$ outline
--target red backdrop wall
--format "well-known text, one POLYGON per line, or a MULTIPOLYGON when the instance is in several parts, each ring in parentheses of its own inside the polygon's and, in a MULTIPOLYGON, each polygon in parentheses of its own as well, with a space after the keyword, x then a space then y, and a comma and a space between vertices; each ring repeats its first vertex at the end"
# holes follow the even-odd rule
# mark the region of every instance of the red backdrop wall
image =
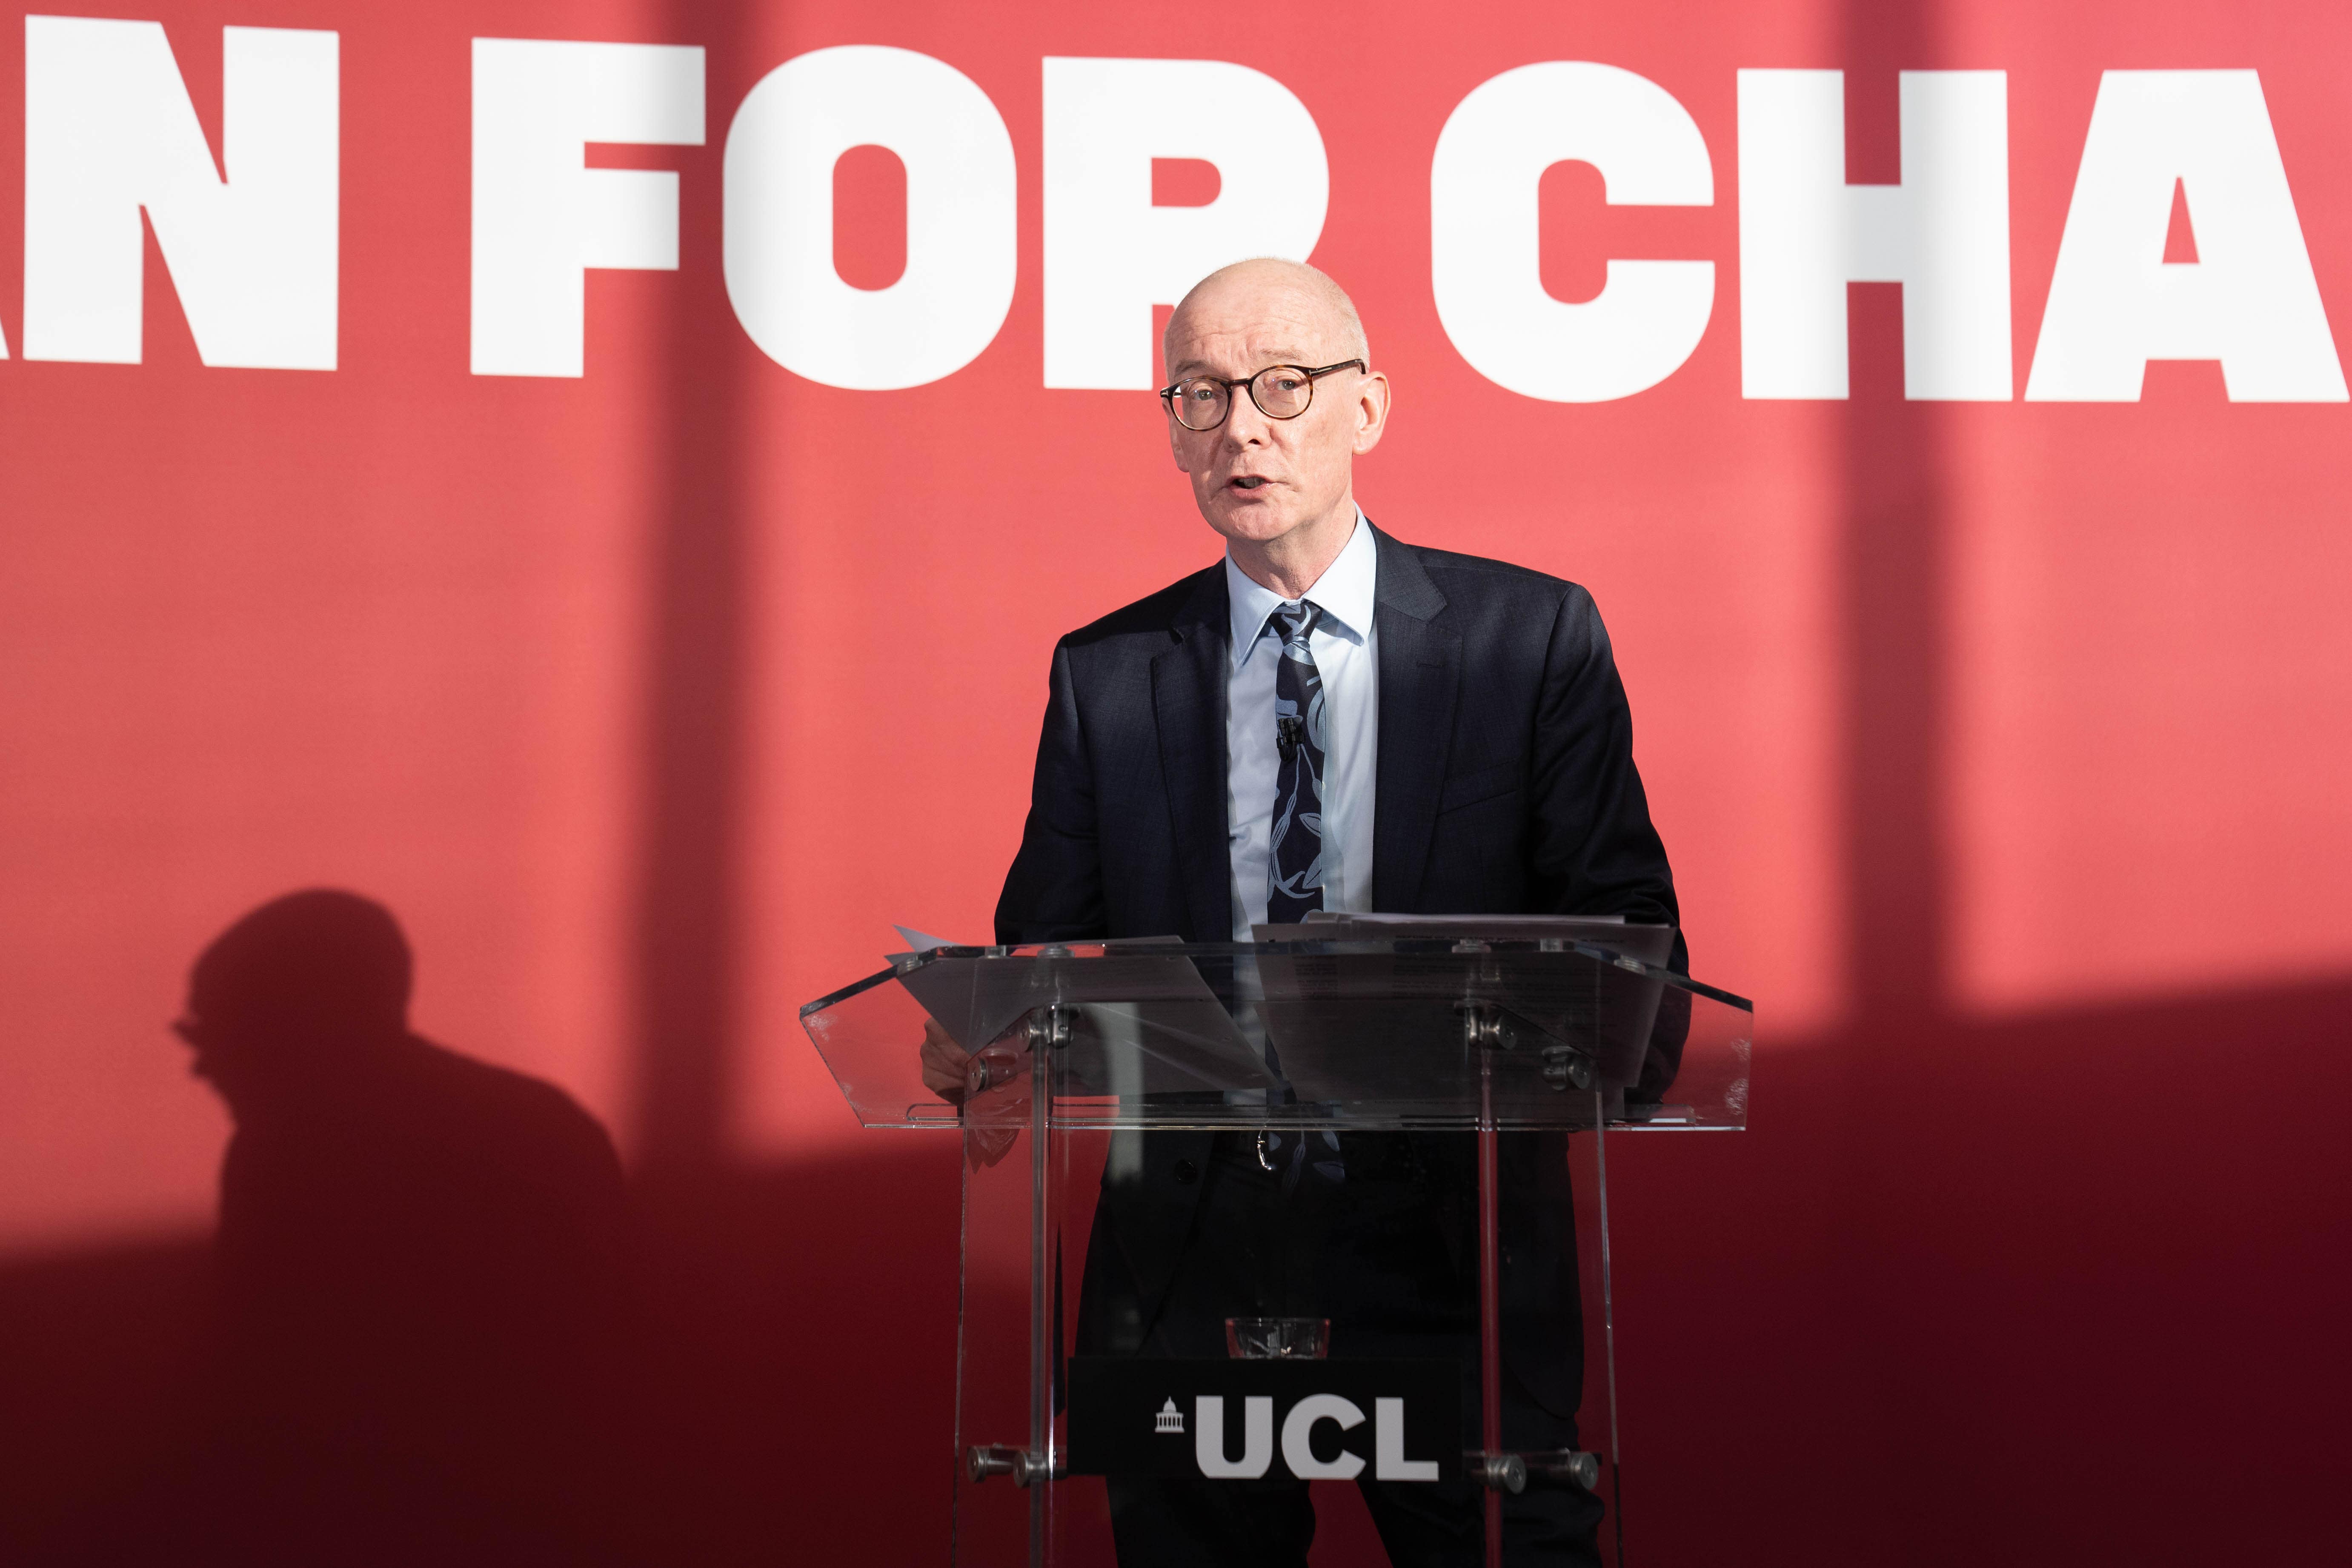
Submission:
MULTIPOLYGON (((814 1461, 843 1440, 946 1442, 955 1188, 950 1151, 856 1128, 794 1024, 797 1005, 876 966, 894 921, 976 937, 1016 839, 1054 637, 1213 558, 1146 394, 1047 389, 1041 353, 1040 59, 1046 55, 1231 59, 1286 83, 1321 128, 1332 194, 1315 259, 1355 293, 1398 398, 1390 437, 1358 470, 1366 510, 1407 541, 1517 560, 1591 586, 1614 636, 1699 974, 1759 1001, 1754 1130, 1723 1140, 1650 1140, 1624 1154, 1622 1279, 1627 1464, 1655 1561, 2301 1560, 2332 1540, 2347 1279, 2338 1100, 2352 985, 2350 408, 2229 402, 2214 363, 2156 363, 2136 404, 1906 402, 1897 286, 1853 287, 1850 398, 1777 403, 1740 395, 1736 71, 1760 66, 1845 69, 1850 180, 1895 183, 1899 69, 2008 71, 2014 331, 2021 393, 2102 70, 2258 68, 2329 321, 2352 323, 2352 18, 2317 4, 1455 5, 1270 3, 1238 12, 1116 5, 192 3, 150 4, 217 148, 223 25, 338 30, 342 107, 340 368, 318 373, 205 367, 151 237, 142 364, 28 362, 18 310, 24 29, 0 16, 0 1320, 7 1321, 0 1492, 28 1532, 113 1468, 177 1354, 173 1301, 207 1231, 226 1121, 163 1029, 202 943, 261 899, 324 882, 383 899, 419 950, 419 1026, 457 1048, 559 1081, 614 1129, 640 1190, 649 1303, 645 1337, 698 1461, 691 1535, 705 1560, 910 1560, 940 1519, 814 1461), (720 279, 721 157, 734 106, 784 59, 837 43, 892 44, 948 60, 989 94, 1019 163, 1019 278, 1002 331, 958 374, 904 392, 851 392, 794 377, 746 337, 720 279), (1611 404, 1538 402, 1486 381, 1449 342, 1430 292, 1429 159, 1453 107, 1505 68, 1555 58, 1617 64, 1672 91, 1708 142, 1713 206, 1610 209, 1591 169, 1564 165, 1544 182, 1544 276, 1560 298, 1591 297, 1607 256, 1711 258, 1718 283, 1707 335, 1668 381, 1611 404), (594 162, 680 173, 678 269, 590 274, 582 378, 468 374, 469 50, 475 36, 698 44, 708 51, 705 146, 598 150, 594 162)), ((841 266, 888 275, 899 239, 887 161, 844 165, 841 266)))

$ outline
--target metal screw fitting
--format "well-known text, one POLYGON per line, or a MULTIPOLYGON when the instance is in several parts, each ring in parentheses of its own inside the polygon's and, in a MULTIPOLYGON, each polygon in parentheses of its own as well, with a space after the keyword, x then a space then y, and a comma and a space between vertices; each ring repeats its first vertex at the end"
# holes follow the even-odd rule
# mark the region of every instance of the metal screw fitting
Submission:
POLYGON ((1517 1454, 1492 1454, 1473 1450, 1465 1454, 1465 1475, 1475 1482, 1488 1488, 1516 1495, 1524 1490, 1528 1472, 1524 1459, 1517 1454))
POLYGON ((1590 1452, 1562 1449, 1525 1456, 1528 1470, 1533 1474, 1569 1481, 1588 1491, 1596 1490, 1600 1478, 1600 1456, 1590 1452))
POLYGON ((1594 1080, 1591 1061, 1582 1053, 1569 1046, 1557 1046, 1545 1048, 1542 1073, 1552 1088, 1563 1090, 1571 1086, 1580 1090, 1590 1090, 1594 1080))
POLYGON ((1071 1041, 1074 1009, 1062 1006, 1050 1006, 1035 1010, 1030 1015, 1026 1030, 1028 1042, 1033 1049, 1054 1050, 1067 1047, 1071 1041))
MULTIPOLYGON (((967 1454, 967 1474, 975 1484, 997 1476, 1010 1477, 1017 1486, 1026 1488, 1048 1478, 1046 1463, 1040 1455, 1007 1445, 975 1445, 967 1454)), ((1059 1479, 1066 1473, 1066 1463, 1057 1461, 1052 1468, 1052 1479, 1059 1479)))
POLYGON ((1471 1048, 1512 1049, 1521 1043, 1520 1032, 1515 1021, 1492 1004, 1458 1005, 1464 1020, 1465 1042, 1471 1048))

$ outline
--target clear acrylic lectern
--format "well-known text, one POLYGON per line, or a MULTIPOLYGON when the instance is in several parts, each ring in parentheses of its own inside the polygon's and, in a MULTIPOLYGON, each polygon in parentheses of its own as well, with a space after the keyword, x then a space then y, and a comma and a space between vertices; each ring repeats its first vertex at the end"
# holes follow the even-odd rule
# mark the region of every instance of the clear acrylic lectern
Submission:
POLYGON ((1670 931, 1588 921, 1353 921, 1262 929, 1255 943, 1126 942, 931 950, 805 1006, 802 1022, 866 1127, 957 1129, 965 1147, 951 1559, 956 1564, 1114 1564, 1117 1547, 1195 1530, 1295 1530, 1309 1496, 1328 1506, 1333 1485, 1361 1486, 1381 1532, 1425 1553, 1432 1539, 1475 1540, 1494 1565, 1508 1542, 1591 1532, 1606 1562, 1622 1563, 1625 1527, 1611 1304, 1606 1142, 1621 1130, 1737 1130, 1746 1123, 1752 1006, 1664 967, 1670 931), (961 1090, 927 1089, 919 1054, 927 1019, 971 1058, 961 1090))

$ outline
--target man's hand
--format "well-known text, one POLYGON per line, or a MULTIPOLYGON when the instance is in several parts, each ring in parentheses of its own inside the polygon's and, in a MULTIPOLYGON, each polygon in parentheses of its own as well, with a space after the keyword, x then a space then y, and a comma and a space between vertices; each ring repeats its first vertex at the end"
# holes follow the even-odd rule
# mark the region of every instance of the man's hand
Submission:
MULTIPOLYGON (((926 1019, 920 1053, 921 1071, 925 1087, 949 1103, 961 1106, 966 1102, 972 1057, 957 1045, 936 1020, 926 1019)), ((1026 1079, 1023 1079, 1006 1091, 1016 1097, 997 1113, 1013 1112, 1005 1121, 992 1118, 988 1124, 967 1127, 967 1157, 975 1170, 995 1165, 1015 1145, 1022 1120, 1020 1110, 1027 1104, 1026 1079)))
POLYGON ((965 1100, 971 1056, 957 1045, 936 1019, 926 1018, 920 1053, 921 1077, 926 1088, 950 1104, 961 1105, 965 1100))

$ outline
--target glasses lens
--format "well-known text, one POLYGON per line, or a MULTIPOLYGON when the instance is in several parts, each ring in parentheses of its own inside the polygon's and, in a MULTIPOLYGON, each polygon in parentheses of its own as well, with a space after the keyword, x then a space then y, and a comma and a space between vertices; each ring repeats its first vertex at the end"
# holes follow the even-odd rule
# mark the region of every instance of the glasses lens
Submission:
POLYGON ((1201 379, 1181 382, 1177 384, 1173 400, 1173 407, 1180 423, 1192 429, 1205 430, 1216 427, 1223 422, 1227 411, 1228 389, 1215 381, 1201 379))
POLYGON ((1304 412, 1311 399, 1314 385, 1303 368, 1292 366, 1273 366, 1258 374, 1250 385, 1254 400, 1262 412, 1273 418, 1292 418, 1304 412))

